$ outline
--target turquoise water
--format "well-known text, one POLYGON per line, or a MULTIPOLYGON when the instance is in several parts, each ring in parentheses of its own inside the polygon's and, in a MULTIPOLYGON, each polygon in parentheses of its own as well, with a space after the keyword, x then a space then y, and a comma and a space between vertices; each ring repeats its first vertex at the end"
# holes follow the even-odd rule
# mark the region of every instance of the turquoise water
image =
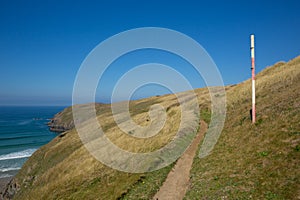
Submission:
POLYGON ((48 128, 47 123, 53 116, 65 107, 7 107, 0 107, 0 178, 9 177, 15 175, 22 166, 27 159, 41 146, 47 143, 54 138, 58 134, 51 132, 48 128))

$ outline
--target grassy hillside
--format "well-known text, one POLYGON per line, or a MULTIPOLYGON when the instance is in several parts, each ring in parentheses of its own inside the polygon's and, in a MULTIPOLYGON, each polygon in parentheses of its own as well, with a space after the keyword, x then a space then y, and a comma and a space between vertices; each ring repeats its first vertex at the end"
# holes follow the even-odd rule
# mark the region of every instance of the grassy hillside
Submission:
MULTIPOLYGON (((75 129, 72 129, 61 134, 33 154, 24 165, 12 182, 9 191, 17 194, 13 195, 15 199, 107 199, 115 199, 120 198, 127 199, 129 195, 135 199, 148 199, 152 197, 159 188, 173 165, 171 165, 160 170, 152 172, 140 174, 131 174, 115 170, 105 166, 91 156, 82 143, 75 129)), ((148 112, 150 108, 153 104, 160 103, 167 110, 167 120, 162 130, 156 135, 148 139, 135 139, 127 134, 124 134, 116 125, 112 116, 109 105, 99 104, 96 105, 98 119, 107 137, 117 145, 126 150, 133 152, 144 152, 153 151, 169 143, 177 131, 181 118, 180 107, 175 95, 166 95, 159 97, 154 97, 130 102, 130 113, 133 120, 139 125, 144 126, 150 123, 148 112)), ((70 107, 59 114, 61 119, 65 119, 68 123, 72 117, 70 107)), ((206 100, 207 93, 207 89, 202 89, 198 91, 203 94, 203 101, 206 100)), ((86 130, 89 131, 89 120, 85 118, 84 122, 86 130)), ((194 130, 190 130, 191 140, 197 131, 197 126, 194 130)), ((195 116, 195 123, 198 124, 199 116, 195 116)), ((87 105, 81 105, 82 109, 85 109, 87 105)), ((185 102, 189 105, 189 99, 185 102)), ((190 122, 185 125, 188 127, 190 122)), ((182 95, 186 96, 184 92, 182 95)))
MULTIPOLYGON (((226 87, 227 95, 227 115, 224 129, 212 153, 203 159, 195 158, 191 173, 191 184, 185 199, 300 199, 300 175, 299 171, 300 155, 300 57, 286 63, 279 63, 262 71, 257 77, 257 123, 253 125, 250 120, 249 110, 251 106, 251 84, 250 79, 240 84, 226 87)), ((25 164, 12 182, 10 192, 16 192, 15 199, 151 199, 162 184, 171 169, 172 165, 157 171, 141 174, 131 174, 122 172, 106 167, 91 156, 81 142, 75 129, 72 129, 61 134, 48 144, 39 149, 25 164)), ((175 95, 158 96, 130 102, 130 113, 133 120, 140 125, 144 126, 150 124, 148 112, 150 106, 156 103, 163 105, 167 112, 168 121, 159 134, 149 139, 142 139, 134 140, 129 136, 118 129, 113 119, 109 105, 100 104, 96 105, 98 119, 107 136, 117 145, 126 150, 134 152, 140 152, 153 151, 167 144, 175 134, 181 119, 180 107, 175 95)), ((201 110, 201 116, 209 123, 210 111, 210 97, 207 89, 196 89, 201 110)), ((72 119, 70 107, 60 114, 61 121, 69 124, 72 119)), ((88 131, 89 126, 88 118, 85 124, 88 131)), ((196 129, 189 134, 194 136, 196 129)))
POLYGON ((300 57, 299 57, 287 63, 277 63, 273 67, 269 67, 257 75, 256 81, 257 85, 257 121, 255 125, 251 123, 249 111, 251 107, 251 84, 250 80, 244 82, 231 88, 227 93, 227 113, 225 125, 221 136, 211 155, 203 159, 195 158, 191 174, 191 182, 190 189, 186 195, 186 199, 300 199, 300 57))

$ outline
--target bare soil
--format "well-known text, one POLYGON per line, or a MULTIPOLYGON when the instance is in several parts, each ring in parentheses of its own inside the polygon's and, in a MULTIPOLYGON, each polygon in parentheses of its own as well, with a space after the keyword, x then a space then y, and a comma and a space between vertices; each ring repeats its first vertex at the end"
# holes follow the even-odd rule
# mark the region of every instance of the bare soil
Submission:
POLYGON ((160 189, 153 198, 155 200, 182 200, 184 197, 187 190, 189 186, 190 176, 190 172, 195 154, 196 154, 199 144, 203 137, 207 129, 207 125, 205 122, 201 120, 200 124, 200 128, 198 133, 191 144, 184 153, 179 159, 173 169, 171 170, 161 188, 160 189))

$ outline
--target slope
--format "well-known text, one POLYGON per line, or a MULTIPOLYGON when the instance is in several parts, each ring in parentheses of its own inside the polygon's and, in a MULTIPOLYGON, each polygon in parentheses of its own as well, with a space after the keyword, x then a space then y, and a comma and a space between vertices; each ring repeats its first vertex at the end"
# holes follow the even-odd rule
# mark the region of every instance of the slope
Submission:
MULTIPOLYGON (((254 126, 250 121, 249 110, 251 103, 251 84, 249 80, 237 85, 226 87, 227 95, 227 115, 224 129, 219 140, 212 153, 205 158, 201 159, 195 157, 191 172, 191 184, 185 199, 299 199, 299 171, 300 103, 300 57, 286 63, 279 63, 262 71, 257 77, 257 122, 254 126)), ((72 129, 61 134, 48 144, 39 149, 25 164, 18 174, 10 184, 5 196, 17 199, 151 199, 162 184, 173 165, 154 172, 139 174, 130 174, 109 168, 99 162, 90 155, 82 144, 75 129, 72 129)), ((130 111, 132 119, 142 126, 150 124, 148 112, 150 106, 159 103, 165 107, 169 119, 163 129, 157 136, 150 139, 141 139, 133 141, 128 135, 122 133, 117 127, 112 116, 109 105, 97 104, 97 114, 103 128, 112 141, 123 149, 134 152, 141 152, 154 151, 171 141, 178 127, 181 117, 179 104, 174 95, 159 96, 130 102, 130 111)), ((210 97, 207 89, 196 89, 201 111, 201 117, 208 119, 210 115, 210 97)), ((62 115, 61 118, 66 117, 66 124, 70 124, 70 118, 62 115)), ((189 130, 192 139, 196 131, 189 130)), ((89 125, 87 121, 86 126, 88 131, 89 125)), ((65 111, 70 114, 70 109, 65 111)))
MULTIPOLYGON (((134 189, 143 190, 142 194, 137 192, 138 199, 149 199, 155 194, 166 177, 173 165, 161 169, 153 172, 132 174, 118 171, 105 166, 93 157, 91 155, 83 145, 75 129, 73 129, 62 133, 46 145, 42 147, 31 156, 10 184, 4 196, 5 198, 28 199, 107 199, 127 198, 125 196, 134 189)), ((175 95, 167 95, 159 97, 154 97, 130 102, 130 113, 133 120, 139 125, 144 126, 151 123, 148 112, 151 106, 158 103, 164 107, 167 112, 167 120, 162 130, 156 135, 147 139, 134 139, 129 135, 122 132, 117 126, 112 115, 109 105, 99 104, 96 105, 99 122, 108 138, 118 146, 126 150, 133 152, 146 152, 153 151, 165 145, 170 142, 177 131, 181 118, 181 109, 175 95)), ((197 127, 192 131, 191 124, 198 124, 199 116, 194 115, 184 126, 189 138, 185 143, 193 139, 197 132, 197 127)), ((82 123, 88 132, 90 129, 89 119, 85 119, 82 123)), ((203 96, 207 96, 207 89, 198 90, 203 96)), ((71 117, 65 115, 66 123, 69 123, 71 117)), ((84 109, 89 105, 78 105, 84 109)), ((70 109, 66 109, 63 113, 70 113, 70 109)), ((184 98, 189 96, 185 93, 181 93, 184 98)), ((190 100, 187 98, 186 104, 189 105, 190 100)))
POLYGON ((300 57, 298 57, 287 63, 280 62, 271 67, 267 68, 258 74, 256 81, 257 95, 257 122, 254 124, 251 123, 249 111, 251 107, 251 82, 248 80, 240 84, 233 87, 227 91, 227 113, 225 125, 221 136, 211 155, 203 159, 195 157, 191 173, 191 185, 185 199, 300 199, 300 89, 300 57))

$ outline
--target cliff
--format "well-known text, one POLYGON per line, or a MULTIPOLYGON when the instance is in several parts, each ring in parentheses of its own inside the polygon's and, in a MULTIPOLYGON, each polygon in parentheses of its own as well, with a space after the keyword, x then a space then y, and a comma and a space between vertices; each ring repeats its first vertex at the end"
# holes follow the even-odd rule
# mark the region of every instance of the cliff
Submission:
MULTIPOLYGON (((226 121, 221 135, 212 153, 208 157, 201 159, 195 156, 190 176, 190 186, 185 198, 190 199, 300 199, 300 174, 299 170, 300 160, 300 56, 286 63, 279 63, 267 68, 257 75, 256 83, 257 91, 257 122, 252 124, 249 113, 251 106, 251 80, 232 86, 226 87, 227 109, 226 121)), ((52 124, 57 125, 57 130, 69 130, 58 136, 49 143, 42 147, 31 156, 10 184, 4 196, 5 198, 26 199, 151 199, 162 184, 173 165, 148 173, 126 173, 107 167, 93 157, 82 144, 77 132, 72 127, 72 109, 68 108, 54 117, 52 124)), ((160 134, 152 138, 133 140, 130 135, 122 133, 118 128, 111 113, 110 105, 102 104, 96 104, 97 115, 100 123, 107 136, 115 144, 126 151, 137 152, 143 152, 154 151, 167 144, 171 141, 181 120, 180 107, 175 95, 158 96, 130 102, 130 114, 133 121, 142 126, 149 125, 149 110, 152 104, 161 104, 165 109, 169 118, 160 134)), ((196 89, 201 110, 201 117, 209 119, 210 113, 210 96, 207 89, 196 89)), ((93 128, 87 119, 82 121, 84 130, 88 132, 93 128)), ((77 105, 83 107, 87 105, 77 105)))
MULTIPOLYGON (((70 130, 74 128, 74 124, 72 111, 72 107, 68 107, 58 113, 51 119, 50 120, 47 125, 51 131, 61 133, 70 130)), ((110 105, 108 104, 94 103, 96 104, 93 104, 95 107, 97 115, 99 115, 99 113, 108 109, 109 109, 110 105)), ((76 105, 76 107, 79 107, 83 110, 90 106, 92 104, 86 104, 84 105, 76 105)), ((89 119, 84 117, 80 120, 84 121, 89 119)))
POLYGON ((51 131, 61 133, 69 130, 73 128, 74 128, 74 123, 72 113, 72 107, 67 107, 69 108, 66 108, 62 111, 58 113, 48 122, 48 126, 51 131))

